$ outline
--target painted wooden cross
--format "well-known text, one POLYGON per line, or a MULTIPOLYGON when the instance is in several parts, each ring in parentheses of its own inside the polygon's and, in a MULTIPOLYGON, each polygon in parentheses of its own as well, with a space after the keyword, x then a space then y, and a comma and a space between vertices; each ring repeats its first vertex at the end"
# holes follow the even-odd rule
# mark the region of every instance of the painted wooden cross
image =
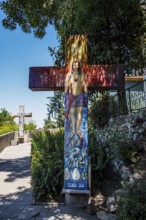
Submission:
POLYGON ((32 117, 32 113, 25 113, 24 106, 19 106, 19 110, 18 114, 17 114, 13 116, 14 118, 19 117, 19 128, 18 137, 19 139, 23 139, 24 137, 24 118, 28 117, 32 117))
POLYGON ((93 89, 111 89, 109 90, 117 89, 119 90, 124 88, 124 66, 120 64, 108 65, 87 65, 87 37, 83 35, 74 35, 66 38, 66 45, 65 49, 66 55, 66 65, 63 67, 30 67, 29 80, 29 88, 34 91, 41 91, 45 90, 49 91, 64 90, 65 92, 65 122, 64 155, 64 185, 63 192, 88 193, 89 189, 88 182, 88 90, 93 89))

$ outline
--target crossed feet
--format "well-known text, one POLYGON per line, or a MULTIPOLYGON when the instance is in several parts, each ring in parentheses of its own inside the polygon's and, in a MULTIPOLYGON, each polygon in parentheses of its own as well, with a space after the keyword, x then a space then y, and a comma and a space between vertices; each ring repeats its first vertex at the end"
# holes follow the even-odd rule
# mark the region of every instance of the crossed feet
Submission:
POLYGON ((71 131, 69 135, 71 139, 71 137, 75 134, 78 134, 80 137, 81 139, 83 136, 83 135, 81 131, 79 130, 77 131, 71 131))

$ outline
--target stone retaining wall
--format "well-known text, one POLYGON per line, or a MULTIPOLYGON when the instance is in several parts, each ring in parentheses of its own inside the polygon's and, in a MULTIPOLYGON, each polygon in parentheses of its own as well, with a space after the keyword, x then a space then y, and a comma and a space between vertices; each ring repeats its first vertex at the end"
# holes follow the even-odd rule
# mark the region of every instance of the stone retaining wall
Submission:
POLYGON ((15 139, 15 131, 2 135, 0 135, 0 152, 6 147, 11 145, 11 141, 15 139))
MULTIPOLYGON (((144 109, 137 112, 135 112, 125 115, 121 115, 114 118, 111 118, 109 122, 105 127, 105 128, 97 132, 98 133, 97 138, 98 142, 100 141, 106 145, 106 143, 108 144, 112 136, 113 137, 118 137, 120 142, 120 135, 117 134, 119 134, 123 135, 123 141, 125 137, 131 142, 131 143, 136 154, 137 153, 143 153, 145 149, 146 152, 146 110, 144 109)), ((120 161, 118 157, 113 159, 113 164, 116 170, 120 173, 121 177, 125 180, 129 180, 133 181, 133 177, 129 171, 124 165, 123 161, 120 161)), ((106 149, 109 154, 111 153, 110 150, 109 145, 107 145, 107 149, 106 149)), ((118 148, 118 142, 116 139, 117 146, 118 148)))
MULTIPOLYGON (((12 145, 11 142, 11 141, 16 140, 17 144, 21 142, 20 141, 18 135, 18 131, 12 131, 14 132, 10 132, 6 134, 2 135, 0 135, 0 152, 6 147, 12 145)), ((31 136, 30 131, 24 131, 23 143, 24 142, 30 142, 31 140, 31 136)))
POLYGON ((125 188, 128 184, 132 184, 139 180, 144 180, 146 177, 146 173, 145 169, 146 165, 145 161, 146 149, 146 109, 125 115, 121 115, 114 118, 110 119, 109 123, 104 127, 106 128, 96 131, 95 131, 97 135, 97 139, 98 143, 103 143, 106 149, 107 154, 111 153, 109 149, 109 142, 112 136, 119 137, 118 134, 122 134, 125 139, 124 133, 127 139, 132 143, 132 145, 138 156, 132 160, 131 167, 130 165, 126 166, 123 161, 118 158, 114 158, 112 161, 113 169, 120 174, 121 178, 121 188, 120 188, 107 197, 105 197, 99 192, 94 198, 92 202, 96 208, 96 214, 99 220, 117 220, 116 212, 118 207, 118 203, 122 194, 126 192, 125 188))

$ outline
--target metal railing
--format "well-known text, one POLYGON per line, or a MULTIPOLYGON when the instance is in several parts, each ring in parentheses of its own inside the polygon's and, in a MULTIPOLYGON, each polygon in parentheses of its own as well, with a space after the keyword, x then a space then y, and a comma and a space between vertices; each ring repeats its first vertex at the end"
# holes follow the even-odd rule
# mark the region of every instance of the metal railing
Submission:
POLYGON ((146 108, 146 80, 144 80, 124 90, 120 91, 115 95, 111 97, 109 109, 112 114, 114 115, 126 113, 140 110, 146 108))

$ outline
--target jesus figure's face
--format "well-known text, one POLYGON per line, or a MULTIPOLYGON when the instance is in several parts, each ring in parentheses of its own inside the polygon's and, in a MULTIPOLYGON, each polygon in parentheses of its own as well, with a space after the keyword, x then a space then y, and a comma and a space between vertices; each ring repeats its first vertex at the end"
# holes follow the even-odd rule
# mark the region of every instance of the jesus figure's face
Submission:
POLYGON ((79 67, 79 62, 78 61, 74 61, 72 65, 73 72, 74 71, 78 71, 79 67))

